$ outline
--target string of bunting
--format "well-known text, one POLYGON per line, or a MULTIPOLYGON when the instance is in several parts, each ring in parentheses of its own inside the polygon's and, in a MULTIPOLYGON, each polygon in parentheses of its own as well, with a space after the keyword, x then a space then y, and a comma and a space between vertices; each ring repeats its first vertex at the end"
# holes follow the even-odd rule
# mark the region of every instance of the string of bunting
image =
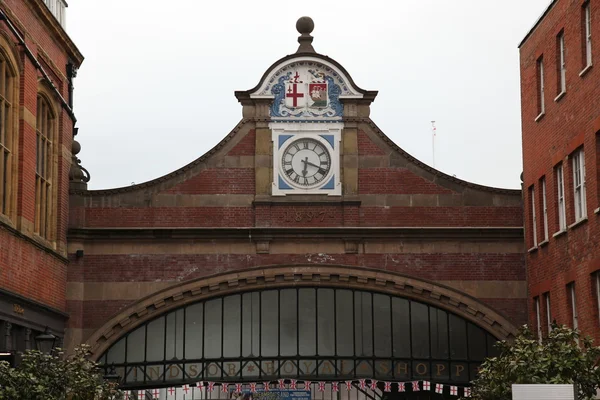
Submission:
MULTIPOLYGON (((312 382, 318 384, 317 392, 326 392, 326 385, 330 383, 332 392, 351 391, 354 386, 363 391, 369 389, 374 391, 380 389, 379 383, 383 384, 383 392, 393 392, 394 388, 398 392, 434 391, 442 395, 447 387, 449 395, 454 396, 471 397, 471 388, 462 386, 451 385, 422 380, 399 382, 370 380, 364 379, 340 381, 299 381, 292 379, 286 384, 285 378, 274 381, 235 383, 201 381, 191 385, 175 386, 166 388, 167 399, 176 400, 177 394, 183 394, 182 400, 189 400, 185 396, 193 392, 194 388, 211 393, 217 391, 224 393, 235 393, 240 394, 246 392, 254 393, 261 392, 268 392, 274 390, 299 390, 310 391, 312 382)), ((137 390, 137 399, 132 390, 124 391, 124 400, 147 400, 146 393, 150 394, 152 399, 160 399, 160 390, 156 389, 137 390)))

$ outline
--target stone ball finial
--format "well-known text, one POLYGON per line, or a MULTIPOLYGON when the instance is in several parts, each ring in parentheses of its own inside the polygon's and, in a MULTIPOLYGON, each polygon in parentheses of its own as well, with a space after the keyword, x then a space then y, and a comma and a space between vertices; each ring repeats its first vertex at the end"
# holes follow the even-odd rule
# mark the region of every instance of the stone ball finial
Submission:
POLYGON ((314 28, 314 23, 312 19, 308 16, 304 16, 299 18, 296 24, 296 28, 301 35, 298 39, 300 45, 296 53, 316 53, 312 45, 313 38, 310 34, 314 28))
POLYGON ((296 28, 299 33, 303 35, 310 35, 314 29, 314 24, 313 19, 307 16, 302 16, 304 17, 299 18, 296 24, 296 28))
POLYGON ((73 155, 77 155, 81 150, 81 146, 79 142, 75 140, 73 140, 72 145, 72 153, 73 155))

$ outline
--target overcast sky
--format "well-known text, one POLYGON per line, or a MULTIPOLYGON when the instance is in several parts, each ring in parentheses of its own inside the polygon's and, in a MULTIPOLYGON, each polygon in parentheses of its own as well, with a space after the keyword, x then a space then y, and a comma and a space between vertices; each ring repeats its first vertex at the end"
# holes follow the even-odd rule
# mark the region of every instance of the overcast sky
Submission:
POLYGON ((303 14, 314 18, 313 44, 317 52, 330 56, 343 65, 360 88, 380 91, 372 106, 371 119, 400 147, 423 162, 433 165, 431 121, 436 120, 435 167, 443 172, 478 184, 519 189, 522 167, 518 44, 547 6, 550 0, 390 0, 307 2, 282 1, 118 0, 89 1, 71 0, 67 12, 67 31, 86 58, 75 80, 75 111, 78 121, 82 163, 91 173, 90 189, 104 189, 140 183, 165 175, 203 155, 231 131, 241 118, 241 107, 232 92, 253 88, 267 68, 278 59, 297 50, 296 20, 303 14))

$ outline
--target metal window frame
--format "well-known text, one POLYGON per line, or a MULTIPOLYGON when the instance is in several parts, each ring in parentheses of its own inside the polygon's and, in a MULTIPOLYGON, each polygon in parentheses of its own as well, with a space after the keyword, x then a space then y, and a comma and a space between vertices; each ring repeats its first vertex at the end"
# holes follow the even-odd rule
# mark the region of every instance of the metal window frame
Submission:
MULTIPOLYGON (((428 374, 433 374, 434 363, 445 363, 449 368, 447 383, 468 384, 473 364, 479 364, 483 359, 474 359, 469 346, 470 324, 478 328, 477 332, 482 331, 485 347, 484 356, 489 355, 489 340, 497 340, 488 332, 462 317, 441 308, 412 299, 371 291, 330 287, 309 288, 314 294, 315 344, 315 355, 300 355, 300 290, 308 288, 292 287, 279 287, 234 294, 228 294, 185 305, 161 315, 128 332, 112 345, 100 359, 101 364, 105 364, 104 368, 108 370, 107 357, 113 347, 125 340, 125 355, 123 363, 114 363, 115 367, 129 375, 134 368, 140 368, 144 379, 134 382, 127 382, 122 386, 131 389, 141 387, 164 387, 174 384, 167 377, 167 373, 175 366, 180 369, 182 380, 175 383, 191 383, 201 380, 211 380, 223 382, 259 382, 265 379, 290 379, 281 369, 288 361, 293 363, 297 377, 324 381, 378 377, 382 380, 398 379, 396 368, 399 363, 406 363, 407 379, 422 379, 415 372, 415 362, 421 362, 427 365, 428 374), (262 356, 262 294, 268 291, 277 291, 277 335, 278 339, 277 356, 262 356), (296 354, 292 356, 281 356, 281 290, 291 290, 295 292, 296 310, 296 354), (352 345, 353 356, 339 356, 337 345, 337 296, 342 291, 350 291, 352 296, 352 316, 353 320, 352 345), (238 357, 224 357, 224 311, 225 297, 240 296, 240 344, 238 357), (333 290, 333 307, 327 316, 334 319, 334 355, 320 355, 318 346, 319 334, 318 313, 319 293, 323 290, 333 290), (252 300, 258 292, 259 306, 259 354, 251 357, 244 357, 243 345, 244 319, 244 296, 248 292, 252 300), (374 295, 386 296, 390 309, 389 315, 391 352, 387 358, 376 354, 375 309, 374 295), (186 359, 186 321, 188 308, 202 302, 202 358, 186 359), (400 298, 408 301, 408 336, 410 353, 408 357, 394 357, 394 345, 395 341, 394 328, 394 298, 400 298), (371 342, 370 355, 357 355, 356 340, 356 297, 365 295, 370 298, 370 320, 365 321, 371 328, 371 342), (206 302, 221 299, 221 318, 220 357, 207 358, 205 350, 207 345, 206 302), (412 317, 414 303, 425 305, 427 314, 428 356, 414 359, 412 317), (170 314, 178 312, 183 309, 183 359, 166 359, 168 320, 170 314), (432 309, 441 310, 446 314, 445 327, 447 334, 448 350, 445 358, 433 357, 431 339, 431 323, 432 309), (163 361, 148 361, 148 326, 162 317, 164 323, 163 361), (144 357, 142 362, 128 362, 128 337, 139 329, 144 329, 144 357), (452 344, 451 315, 457 318, 465 332, 466 357, 453 357, 452 344), (450 369, 457 363, 464 365, 465 380, 454 380, 450 369), (377 362, 385 362, 392 367, 388 376, 378 375, 377 362), (258 370, 258 376, 243 376, 242 372, 249 363, 254 363, 258 370), (302 360, 314 360, 315 367, 311 367, 308 375, 302 373, 302 360), (202 369, 197 376, 191 376, 186 369, 191 364, 201 365, 202 369), (320 368, 324 362, 330 362, 334 369, 334 374, 322 374, 320 368), (224 367, 227 362, 236 363, 237 369, 234 375, 228 374, 224 367), (215 364, 219 370, 218 377, 207 376, 207 368, 215 364), (361 375, 357 369, 361 364, 367 365, 371 371, 369 376, 361 375), (340 361, 352 362, 353 368, 349 372, 341 370, 340 361), (264 370, 263 363, 273 361, 273 373, 264 370), (158 367, 159 379, 151 379, 152 369, 158 367)), ((249 324, 253 330, 254 321, 252 316, 249 324)), ((360 308, 365 309, 361 300, 360 308)), ((439 318, 436 326, 440 326, 439 318)))

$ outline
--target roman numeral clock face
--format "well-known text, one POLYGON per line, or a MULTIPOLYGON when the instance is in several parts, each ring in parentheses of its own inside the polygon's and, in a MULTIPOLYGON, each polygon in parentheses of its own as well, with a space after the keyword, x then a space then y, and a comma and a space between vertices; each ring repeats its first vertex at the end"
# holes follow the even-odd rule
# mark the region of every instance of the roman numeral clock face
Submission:
POLYGON ((291 143, 284 151, 282 157, 282 165, 283 171, 286 176, 291 182, 300 187, 309 188, 317 186, 327 177, 331 168, 331 157, 328 151, 324 145, 316 140, 308 138, 302 138, 291 143))

